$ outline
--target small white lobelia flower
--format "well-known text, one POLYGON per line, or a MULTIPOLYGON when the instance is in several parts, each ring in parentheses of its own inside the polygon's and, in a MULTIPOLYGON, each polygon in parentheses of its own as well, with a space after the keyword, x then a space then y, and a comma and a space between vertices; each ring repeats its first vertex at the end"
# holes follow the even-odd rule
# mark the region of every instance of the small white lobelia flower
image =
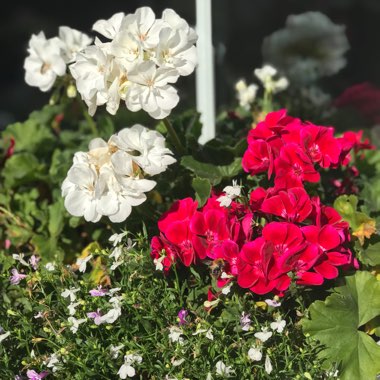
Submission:
POLYGON ((126 105, 130 111, 135 112, 142 109, 147 112, 150 116, 156 119, 162 119, 169 115, 171 111, 179 102, 179 97, 176 89, 168 84, 176 82, 179 76, 177 71, 174 69, 162 67, 157 68, 154 62, 150 61, 146 61, 138 65, 129 72, 128 78, 131 84, 121 96, 122 99, 125 99, 126 105))
POLYGON ((232 282, 230 282, 230 283, 223 287, 222 292, 225 295, 229 294, 231 292, 232 282))
POLYGON ((226 186, 223 190, 225 193, 225 195, 219 196, 217 200, 220 204, 221 207, 229 207, 235 198, 240 196, 241 192, 241 186, 238 186, 236 180, 233 180, 232 186, 226 186))
MULTIPOLYGON (((112 242, 113 246, 115 247, 119 244, 120 244, 124 237, 128 235, 128 231, 125 231, 119 234, 116 233, 110 236, 109 241, 112 242)), ((116 256, 115 259, 117 260, 116 256)), ((111 258, 111 255, 110 256, 111 258)))
POLYGON ((19 253, 21 254, 12 254, 13 259, 20 262, 22 265, 27 266, 29 267, 30 265, 24 260, 25 254, 23 253, 19 253))
POLYGON ((224 361, 218 361, 216 364, 216 371, 217 375, 224 377, 231 377, 233 376, 235 372, 232 368, 231 366, 227 366, 222 362, 224 361))
POLYGON ((273 299, 275 300, 267 299, 266 298, 265 303, 269 306, 274 307, 276 308, 281 306, 281 302, 277 301, 279 300, 273 299))
POLYGON ((110 354, 112 359, 117 359, 121 351, 121 349, 125 346, 122 344, 117 346, 111 345, 110 348, 110 354))
POLYGON ((153 260, 153 261, 155 265, 155 269, 158 271, 163 271, 164 267, 162 263, 162 261, 167 257, 165 256, 161 256, 160 258, 156 259, 153 260))
POLYGON ((53 373, 57 371, 59 368, 59 366, 60 362, 58 354, 54 353, 48 358, 48 359, 43 362, 46 367, 51 369, 53 373))
POLYGON ((63 76, 66 71, 66 64, 62 56, 63 42, 57 37, 47 39, 42 31, 37 35, 32 35, 30 40, 28 49, 29 55, 25 60, 24 64, 25 74, 25 80, 28 85, 37 87, 44 92, 49 91, 55 83, 57 76, 63 76))
POLYGON ((111 324, 115 322, 121 315, 121 308, 119 307, 115 307, 111 309, 105 314, 100 317, 100 323, 98 324, 106 323, 111 324))
POLYGON ((251 361, 260 361, 262 358, 262 352, 259 348, 255 347, 251 347, 248 352, 248 356, 251 361))
POLYGON ((78 258, 76 262, 76 263, 79 267, 79 269, 78 270, 83 273, 86 271, 88 261, 92 259, 93 258, 92 254, 89 255, 83 258, 78 258))
POLYGON ((65 26, 61 26, 59 29, 59 37, 63 44, 63 57, 66 63, 69 63, 75 61, 77 53, 81 51, 92 43, 93 40, 87 35, 75 29, 65 26))
POLYGON ((10 332, 7 332, 0 334, 0 343, 6 339, 10 336, 10 332))
POLYGON ((142 361, 142 357, 138 355, 134 354, 129 354, 124 356, 124 363, 120 368, 118 372, 118 374, 121 379, 125 379, 128 377, 134 377, 136 373, 135 368, 131 365, 140 364, 142 361))
POLYGON ((75 335, 77 332, 80 324, 86 322, 86 319, 77 319, 74 317, 70 317, 69 316, 68 321, 71 325, 70 329, 75 335))
POLYGON ((51 272, 55 270, 55 264, 51 262, 48 262, 45 266, 46 270, 47 270, 51 272))
POLYGON ((169 336, 168 336, 170 341, 175 343, 176 342, 183 344, 184 342, 184 340, 182 336, 183 332, 179 327, 175 326, 171 326, 169 329, 169 336))
POLYGON ((257 89, 258 91, 258 86, 254 84, 247 85, 245 80, 241 79, 235 84, 236 96, 240 106, 247 110, 249 110, 256 97, 257 89))
POLYGON ((199 328, 199 324, 197 327, 196 333, 195 331, 192 335, 197 335, 205 333, 205 337, 210 340, 213 340, 214 338, 213 334, 212 333, 212 328, 207 329, 203 329, 199 328))
POLYGON ((267 331, 267 328, 263 328, 261 332, 258 332, 253 335, 262 342, 266 342, 273 334, 271 331, 267 331))
POLYGON ((289 81, 285 77, 281 77, 278 79, 274 79, 277 73, 277 69, 270 65, 265 65, 261 68, 255 69, 254 72, 255 76, 261 81, 266 92, 273 93, 277 93, 282 91, 286 89, 289 85, 289 81))
POLYGON ((177 161, 171 156, 173 153, 169 149, 165 147, 165 139, 159 132, 146 128, 139 124, 136 124, 130 128, 125 128, 110 138, 110 144, 112 144, 122 151, 132 155, 132 160, 138 164, 144 171, 146 173, 150 175, 156 175, 166 170, 169 164, 170 165, 177 161))
POLYGON ((275 320, 275 321, 270 324, 271 329, 278 332, 278 333, 282 333, 286 325, 286 321, 282 319, 280 317, 275 320))
POLYGON ((81 288, 76 288, 72 287, 69 289, 65 289, 61 294, 61 295, 63 298, 67 298, 69 297, 71 302, 74 302, 76 299, 76 294, 80 289, 81 288))
POLYGON ((76 308, 79 304, 80 306, 80 302, 72 303, 74 302, 70 303, 68 307, 69 313, 69 315, 73 316, 76 312, 76 308))
POLYGON ((271 373, 273 369, 271 361, 268 355, 266 355, 265 362, 265 371, 268 375, 269 374, 271 373))

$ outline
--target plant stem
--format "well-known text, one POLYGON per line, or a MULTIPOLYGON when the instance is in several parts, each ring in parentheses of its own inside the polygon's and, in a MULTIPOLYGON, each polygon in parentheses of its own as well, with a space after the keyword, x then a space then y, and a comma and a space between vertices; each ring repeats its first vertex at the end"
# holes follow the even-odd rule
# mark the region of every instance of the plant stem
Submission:
POLYGON ((96 124, 93 119, 89 114, 87 110, 84 110, 84 116, 87 122, 88 123, 93 134, 96 136, 98 135, 98 132, 96 124))
POLYGON ((163 121, 172 142, 176 149, 178 154, 181 155, 181 156, 185 154, 185 149, 182 144, 170 121, 169 122, 168 118, 164 118, 163 121))

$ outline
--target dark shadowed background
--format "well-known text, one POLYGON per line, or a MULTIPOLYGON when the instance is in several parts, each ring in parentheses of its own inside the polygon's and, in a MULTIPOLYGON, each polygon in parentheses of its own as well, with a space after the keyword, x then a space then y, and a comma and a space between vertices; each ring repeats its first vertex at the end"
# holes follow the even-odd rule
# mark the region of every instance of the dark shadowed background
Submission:
MULTIPOLYGON (((285 26, 286 16, 316 9, 326 14, 334 23, 346 25, 346 31, 351 47, 347 55, 348 64, 342 71, 333 77, 323 80, 333 95, 338 95, 347 87, 353 84, 368 81, 380 87, 380 0, 213 0, 213 37, 215 49, 217 100, 218 106, 229 103, 234 96, 233 85, 240 76, 252 81, 252 70, 262 64, 261 45, 264 37, 285 26)), ((0 35, 2 54, 0 76, 0 128, 12 121, 25 119, 32 110, 42 107, 49 100, 49 94, 45 94, 25 84, 23 67, 28 41, 32 33, 37 33, 43 29, 47 38, 57 35, 59 26, 66 25, 90 34, 92 25, 96 20, 107 18, 117 12, 133 12, 140 6, 151 6, 159 17, 162 10, 169 7, 175 10, 193 26, 195 22, 195 0, 145 0, 73 1, 20 1, 8 3, 8 9, 3 8, 0 17, 0 35)), ((189 78, 181 78, 179 85, 180 89, 181 101, 189 105, 194 105, 194 75, 189 78)))

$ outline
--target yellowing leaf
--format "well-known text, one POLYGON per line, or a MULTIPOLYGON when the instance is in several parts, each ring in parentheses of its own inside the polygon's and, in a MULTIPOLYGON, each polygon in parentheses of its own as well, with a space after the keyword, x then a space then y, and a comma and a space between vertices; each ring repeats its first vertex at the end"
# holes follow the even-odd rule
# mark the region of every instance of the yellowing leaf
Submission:
POLYGON ((364 245, 364 239, 367 238, 369 239, 376 231, 376 221, 372 219, 368 219, 368 220, 360 224, 359 227, 351 234, 359 238, 360 245, 364 245))
POLYGON ((264 310, 266 310, 268 305, 267 306, 266 302, 262 301, 258 301, 254 304, 258 307, 264 310))

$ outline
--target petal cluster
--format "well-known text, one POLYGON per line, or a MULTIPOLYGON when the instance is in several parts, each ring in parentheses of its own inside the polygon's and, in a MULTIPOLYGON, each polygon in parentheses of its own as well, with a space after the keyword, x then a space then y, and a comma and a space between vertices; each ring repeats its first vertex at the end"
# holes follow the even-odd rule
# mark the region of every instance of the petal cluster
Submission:
POLYGON ((193 72, 197 62, 195 43, 197 39, 197 35, 187 22, 170 9, 164 10, 159 20, 150 7, 143 7, 136 10, 134 14, 117 13, 107 20, 99 20, 93 25, 93 29, 105 38, 106 42, 96 39, 95 44, 87 48, 77 56, 76 60, 70 67, 70 71, 76 82, 78 91, 89 108, 89 113, 93 116, 98 106, 105 105, 108 112, 114 115, 117 111, 121 101, 125 102, 127 108, 134 112, 142 109, 155 119, 161 119, 167 116, 179 101, 177 91, 171 84, 176 82, 180 76, 186 76, 193 72))
POLYGON ((66 72, 67 64, 75 60, 77 53, 92 43, 92 39, 84 33, 66 26, 59 27, 59 36, 47 39, 42 31, 38 34, 32 36, 29 42, 28 51, 29 54, 24 63, 25 75, 25 80, 28 85, 38 87, 43 92, 49 91, 53 86, 57 77, 63 76, 66 72))
POLYGON ((169 271, 171 266, 181 263, 186 266, 207 264, 222 291, 234 283, 257 294, 273 293, 282 296, 292 283, 300 285, 322 285, 325 281, 338 277, 340 269, 357 268, 357 263, 350 249, 349 226, 334 208, 322 204, 318 196, 310 196, 304 186, 304 182, 318 182, 320 177, 318 169, 335 168, 349 162, 351 150, 371 148, 370 143, 361 143, 361 137, 350 132, 336 139, 333 127, 317 126, 286 115, 286 110, 281 110, 267 115, 266 119, 248 133, 248 149, 243 158, 243 168, 252 175, 263 172, 267 173, 269 179, 273 178, 274 186, 265 189, 261 187, 243 192, 236 184, 224 188, 225 195, 220 196, 214 193, 202 208, 198 208, 198 202, 188 198, 176 201, 158 222, 159 235, 154 237, 151 244, 151 256, 155 263, 159 262, 165 272, 169 271))
POLYGON ((62 194, 65 198, 65 206, 69 213, 75 216, 84 216, 86 221, 97 222, 102 216, 106 216, 113 222, 122 222, 130 215, 133 206, 137 206, 143 203, 146 199, 145 193, 153 189, 157 182, 145 178, 146 175, 156 175, 166 170, 168 166, 176 161, 171 155, 171 151, 165 147, 165 138, 159 133, 137 124, 130 128, 125 128, 110 138, 107 142, 100 138, 93 139, 90 143, 88 152, 77 152, 74 157, 72 166, 69 170, 67 176, 62 185, 62 194))

